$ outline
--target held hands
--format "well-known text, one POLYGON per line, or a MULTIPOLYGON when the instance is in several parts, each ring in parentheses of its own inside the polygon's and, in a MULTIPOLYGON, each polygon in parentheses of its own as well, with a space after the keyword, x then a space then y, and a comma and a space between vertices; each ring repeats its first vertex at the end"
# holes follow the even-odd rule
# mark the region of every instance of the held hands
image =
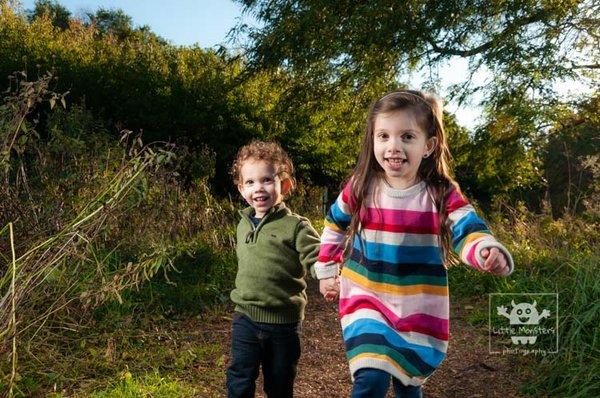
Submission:
POLYGON ((319 287, 321 293, 327 301, 333 301, 339 294, 340 289, 339 285, 339 281, 338 277, 330 277, 332 278, 327 278, 319 280, 319 287))
POLYGON ((506 258, 505 254, 495 247, 488 249, 486 248, 481 251, 481 255, 485 260, 483 267, 483 269, 488 271, 493 274, 500 275, 504 275, 508 274, 510 270, 507 258, 506 258))

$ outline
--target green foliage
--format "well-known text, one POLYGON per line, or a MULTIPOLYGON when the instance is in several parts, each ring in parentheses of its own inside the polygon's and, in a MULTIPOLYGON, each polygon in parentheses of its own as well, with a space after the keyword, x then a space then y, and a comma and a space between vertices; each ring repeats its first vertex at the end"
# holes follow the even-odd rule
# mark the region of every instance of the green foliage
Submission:
POLYGON ((35 71, 54 70, 60 77, 53 88, 58 92, 70 90, 71 103, 85 102, 85 107, 113 125, 143 130, 145 139, 183 139, 193 148, 209 147, 216 155, 218 178, 229 186, 225 171, 238 147, 252 138, 278 137, 285 129, 272 129, 271 100, 278 94, 269 87, 267 77, 259 76, 241 85, 237 82, 242 66, 241 62, 215 52, 194 47, 175 47, 142 28, 131 31, 129 17, 118 11, 101 10, 89 18, 97 22, 87 25, 79 20, 71 20, 69 29, 57 30, 46 13, 28 23, 26 19, 3 2, 0 18, 0 76, 25 68, 28 75, 35 76, 35 71))
POLYGON ((600 280, 597 276, 600 259, 600 229, 597 222, 569 216, 555 220, 548 214, 533 214, 522 206, 515 209, 505 208, 494 216, 492 224, 499 239, 507 245, 515 260, 515 272, 508 277, 502 278, 457 267, 451 268, 449 273, 450 285, 454 294, 469 296, 474 294, 482 296, 491 293, 559 293, 559 354, 550 354, 534 362, 536 378, 528 381, 524 387, 531 395, 570 396, 596 396, 600 390, 600 380, 598 376, 600 369, 600 330, 596 327, 600 322, 600 280))
POLYGON ((591 157, 600 154, 600 96, 596 95, 579 105, 577 111, 564 110, 554 128, 550 131, 543 155, 545 174, 548 184, 548 192, 553 214, 560 215, 566 212, 572 214, 581 213, 585 208, 585 201, 597 202, 599 197, 591 198, 594 192, 593 180, 599 176, 593 174, 593 165, 599 161, 596 157, 595 163, 591 157))
POLYGON ((94 13, 88 13, 87 15, 91 23, 102 34, 111 34, 117 37, 118 39, 123 40, 130 37, 134 31, 131 17, 127 15, 121 10, 113 10, 100 8, 94 13))
POLYGON ((61 5, 55 0, 35 0, 34 9, 29 12, 28 17, 29 21, 44 17, 50 19, 52 23, 52 25, 62 30, 66 30, 69 26, 71 15, 67 8, 61 5))
MULTIPOLYGON (((369 85, 372 81, 383 77, 394 78, 409 70, 425 67, 435 68, 453 57, 464 57, 470 60, 469 68, 472 73, 485 67, 493 73, 490 94, 501 86, 521 86, 544 90, 544 86, 554 78, 574 77, 578 75, 573 56, 582 63, 589 62, 588 69, 597 68, 598 42, 598 3, 586 1, 491 1, 469 2, 462 1, 444 2, 416 1, 408 3, 335 1, 329 0, 293 1, 238 0, 263 23, 255 29, 237 27, 242 31, 246 30, 252 41, 249 47, 250 61, 255 68, 286 68, 309 76, 315 80, 333 80, 354 86, 369 85)), ((468 85, 457 84, 457 92, 468 92, 468 85)))
MULTIPOLYGON (((182 282, 180 296, 174 295, 168 277, 154 284, 154 295, 164 302, 157 306, 172 311, 197 311, 214 302, 222 302, 233 278, 232 242, 234 209, 230 203, 215 200, 202 179, 185 188, 176 180, 179 165, 172 146, 155 144, 144 145, 139 137, 125 130, 118 143, 89 112, 76 105, 64 110, 59 108, 49 115, 43 112, 47 103, 58 95, 46 89, 50 80, 45 77, 35 82, 19 81, 6 96, 7 102, 0 107, 0 125, 12 127, 1 131, 4 169, 0 175, 7 183, 2 185, 1 219, 10 225, 0 230, 0 354, 18 353, 16 357, 27 363, 32 352, 57 330, 67 330, 59 335, 63 344, 71 344, 73 336, 68 333, 88 326, 90 310, 116 301, 132 311, 138 303, 132 298, 131 289, 139 288, 160 273, 167 275, 180 265, 186 275, 172 278, 182 282), (45 130, 41 130, 32 117, 43 114, 45 130), (15 234, 8 234, 9 227, 14 228, 15 234), (14 337, 15 350, 9 342, 14 337), (18 142, 23 135, 29 139, 18 142), (16 256, 11 254, 14 245, 16 256)), ((36 389, 28 377, 18 377, 17 366, 7 370, 3 365, 0 369, 0 380, 30 393, 36 389)), ((210 169, 214 163, 208 158, 206 167, 210 169)))
POLYGON ((192 387, 180 382, 162 377, 156 373, 134 378, 130 372, 124 372, 120 381, 114 383, 103 391, 93 393, 90 397, 99 398, 129 398, 152 397, 163 397, 167 398, 192 397, 197 396, 197 391, 192 387))

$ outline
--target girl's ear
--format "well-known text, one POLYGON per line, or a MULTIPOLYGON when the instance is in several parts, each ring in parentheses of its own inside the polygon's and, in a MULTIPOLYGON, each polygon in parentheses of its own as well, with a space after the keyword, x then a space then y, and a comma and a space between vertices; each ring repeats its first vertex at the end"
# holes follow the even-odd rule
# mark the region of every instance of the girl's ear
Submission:
POLYGON ((427 146, 427 156, 432 155, 430 154, 434 151, 438 144, 438 138, 434 136, 434 137, 429 138, 427 141, 426 148, 427 146))
POLYGON ((292 185, 292 181, 290 178, 286 178, 282 180, 281 185, 281 191, 282 195, 287 196, 287 194, 291 191, 292 185))

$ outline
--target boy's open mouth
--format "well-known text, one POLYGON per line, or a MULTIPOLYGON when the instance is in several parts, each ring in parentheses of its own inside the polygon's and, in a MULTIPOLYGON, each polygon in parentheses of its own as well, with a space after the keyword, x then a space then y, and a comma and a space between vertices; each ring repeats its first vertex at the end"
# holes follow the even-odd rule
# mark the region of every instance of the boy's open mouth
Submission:
POLYGON ((269 197, 267 196, 258 196, 253 198, 253 201, 257 202, 262 203, 268 200, 269 197))

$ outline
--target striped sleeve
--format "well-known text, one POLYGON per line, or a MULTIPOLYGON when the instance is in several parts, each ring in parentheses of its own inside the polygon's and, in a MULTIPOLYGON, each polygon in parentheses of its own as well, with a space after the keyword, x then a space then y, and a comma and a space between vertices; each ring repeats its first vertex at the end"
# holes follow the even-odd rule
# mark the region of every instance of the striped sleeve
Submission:
POLYGON ((507 249, 499 242, 493 236, 485 223, 476 213, 473 207, 457 189, 453 188, 449 196, 446 205, 448 217, 447 223, 452 237, 452 246, 454 251, 460 257, 462 261, 483 272, 485 260, 481 254, 481 250, 495 247, 505 254, 509 264, 509 271, 507 275, 513 272, 514 267, 514 263, 511 255, 507 249))
POLYGON ((353 207, 352 192, 352 179, 345 186, 335 201, 330 208, 324 222, 324 229, 321 237, 321 241, 318 259, 314 266, 317 279, 322 279, 337 276, 338 270, 338 264, 343 261, 343 254, 346 238, 346 231, 350 224, 351 220, 351 208, 353 207))

